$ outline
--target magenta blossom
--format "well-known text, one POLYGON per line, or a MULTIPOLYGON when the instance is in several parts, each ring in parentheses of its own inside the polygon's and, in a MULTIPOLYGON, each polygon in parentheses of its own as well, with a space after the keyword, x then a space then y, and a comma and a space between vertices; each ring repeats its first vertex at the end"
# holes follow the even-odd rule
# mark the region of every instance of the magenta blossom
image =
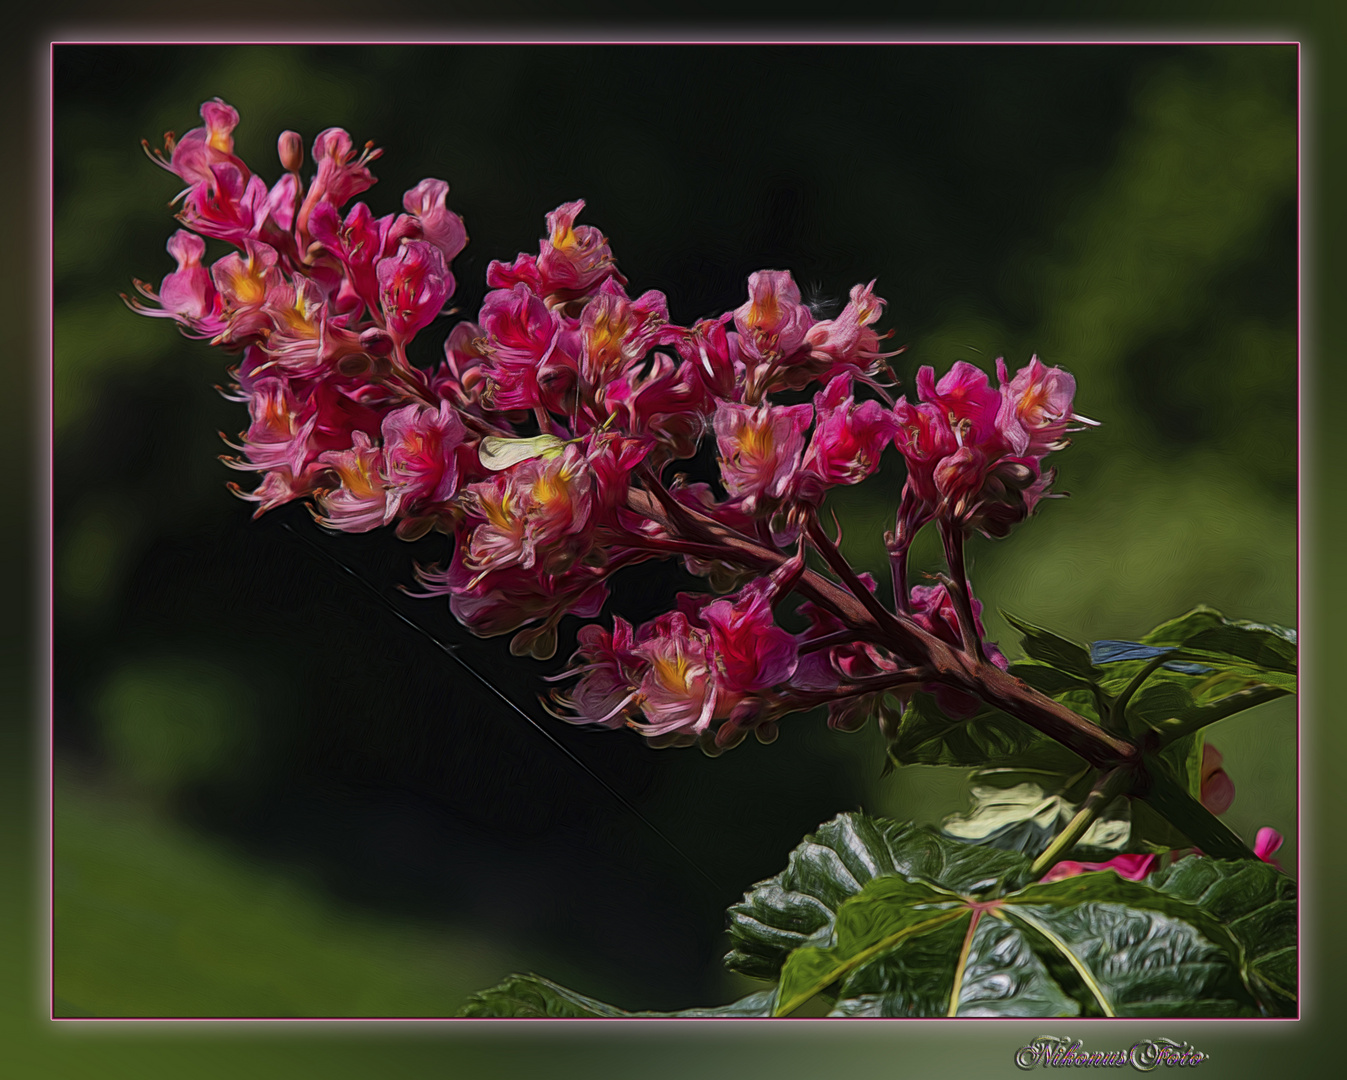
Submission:
POLYGON ((804 434, 812 421, 813 409, 810 405, 786 406, 761 405, 756 407, 720 400, 713 421, 720 457, 722 481, 730 495, 741 500, 746 510, 754 513, 762 506, 770 507, 787 495, 796 479, 804 444, 804 434))
POLYGON ((1041 467, 1043 455, 1065 445, 1066 420, 1075 418, 1070 405, 1075 383, 1067 373, 1044 367, 1035 359, 1008 384, 1003 361, 998 361, 999 388, 992 388, 984 372, 960 360, 937 384, 932 368, 923 367, 917 375, 918 405, 900 399, 894 411, 899 427, 895 441, 909 468, 904 501, 908 524, 899 530, 909 536, 924 521, 939 515, 965 528, 975 528, 990 537, 1002 537, 1033 511, 1038 501, 1047 495, 1054 473, 1041 467))
POLYGON ((1076 416, 1072 411, 1076 380, 1068 373, 1056 368, 1047 368, 1034 355, 1029 365, 1019 371, 1013 380, 1007 381, 1007 370, 1003 359, 996 360, 1003 401, 997 424, 1016 454, 1038 457, 1066 446, 1065 434, 1072 429, 1067 426, 1072 420, 1091 425, 1097 422, 1076 416))
POLYGON ((631 624, 615 616, 611 633, 594 624, 583 626, 578 633, 579 644, 567 670, 559 678, 580 677, 570 694, 553 694, 553 701, 565 711, 553 714, 572 723, 591 723, 613 728, 626 724, 640 703, 637 689, 642 661, 633 651, 634 640, 631 624))
POLYGON ((1156 858, 1154 854, 1123 854, 1105 862, 1085 863, 1066 860, 1057 863, 1040 879, 1043 884, 1089 872, 1112 870, 1124 879, 1140 881, 1149 873, 1156 858))
MULTIPOLYGON (((933 587, 917 586, 910 590, 910 603, 913 619, 925 630, 949 644, 958 646, 961 640, 956 609, 946 586, 942 584, 933 587)), ((922 688, 933 695, 944 714, 956 719, 970 716, 977 711, 981 703, 976 697, 943 685, 931 684, 922 688)), ((983 656, 1002 670, 1008 670, 1010 664, 995 643, 982 641, 983 656)), ((981 638, 984 632, 980 617, 983 605, 975 597, 971 601, 976 633, 981 638)))
POLYGON ((898 423, 895 415, 873 399, 857 405, 852 394, 851 376, 837 375, 814 399, 816 423, 812 438, 803 460, 803 475, 807 498, 819 499, 827 487, 842 484, 855 485, 878 470, 880 455, 897 433, 898 423))
POLYGON ((1200 790, 1200 801, 1211 813, 1219 815, 1225 813, 1233 803, 1235 795, 1235 787, 1229 775, 1222 767, 1223 756, 1211 743, 1204 743, 1200 790))
POLYGON ((157 292, 143 281, 135 280, 136 289, 155 306, 149 306, 138 300, 122 297, 133 310, 154 317, 167 317, 175 319, 184 333, 191 337, 206 338, 214 337, 225 329, 227 325, 223 317, 223 302, 209 272, 201 263, 205 253, 205 243, 200 237, 184 230, 177 230, 169 240, 167 249, 177 262, 179 268, 165 276, 157 292))
POLYGON ((385 469, 392 509, 396 513, 420 504, 444 505, 455 494, 458 478, 456 450, 465 438, 466 429, 448 401, 442 401, 438 410, 414 404, 389 412, 382 422, 385 469))
POLYGON ((579 329, 568 329, 556 313, 548 309, 544 301, 522 282, 508 290, 497 290, 488 294, 481 308, 480 323, 487 336, 483 348, 489 359, 487 370, 492 382, 491 399, 499 409, 532 409, 540 406, 559 412, 566 412, 578 374, 577 356, 581 348, 579 329))
POLYGON ((380 301, 388 330, 399 343, 408 339, 438 316, 456 286, 440 248, 423 241, 405 241, 396 255, 380 260, 376 267, 380 301))
POLYGON ((349 280, 351 289, 373 313, 380 313, 379 281, 375 268, 379 261, 395 251, 397 240, 394 231, 394 218, 390 215, 376 220, 366 203, 358 202, 353 206, 343 221, 337 208, 330 203, 322 202, 315 207, 309 219, 309 229, 313 239, 339 260, 349 280))
POLYGON ((1275 829, 1268 827, 1263 827, 1258 830, 1253 848, 1254 853, 1260 860, 1273 866, 1279 870, 1283 870, 1282 866, 1273 856, 1282 846, 1285 838, 1275 829))
POLYGON ((702 610, 702 619, 711 632, 715 661, 725 692, 733 694, 755 693, 786 681, 791 677, 798 661, 798 647, 794 636, 774 624, 771 603, 771 589, 765 579, 758 579, 743 588, 737 600, 720 599, 709 604, 702 610))
POLYGON ((365 433, 356 431, 351 448, 341 451, 329 451, 319 455, 318 461, 334 474, 340 486, 322 491, 318 497, 318 520, 329 528, 351 532, 364 532, 387 523, 393 515, 387 496, 387 486, 381 475, 383 466, 382 451, 365 433))
POLYGON ((353 197, 369 189, 376 181, 368 168, 369 163, 381 156, 382 152, 369 143, 356 155, 352 139, 344 129, 334 127, 325 130, 318 135, 313 145, 313 158, 318 167, 317 174, 310 186, 299 215, 298 228, 306 232, 309 216, 319 201, 326 201, 339 209, 353 197))
POLYGON ((438 248, 446 263, 452 261, 466 246, 468 238, 462 217, 446 208, 449 186, 446 181, 435 179, 425 179, 404 195, 403 208, 418 221, 423 239, 438 248))
POLYGON ((225 166, 240 174, 246 179, 249 174, 246 166, 234 153, 234 142, 232 132, 239 122, 238 112, 218 97, 201 105, 200 114, 206 126, 192 129, 180 139, 176 139, 170 134, 165 136, 165 149, 169 157, 157 151, 151 159, 190 184, 213 184, 216 179, 215 167, 225 166))
POLYGON ((681 731, 699 734, 708 728, 715 712, 717 698, 713 662, 714 648, 711 636, 706 630, 693 626, 682 612, 676 611, 662 616, 643 630, 642 638, 633 651, 647 666, 640 684, 641 707, 646 723, 630 725, 649 737, 681 731))
POLYGON ((751 274, 749 278, 749 301, 734 311, 734 320, 745 353, 754 361, 771 363, 781 361, 796 354, 804 344, 806 335, 814 321, 811 311, 802 303, 799 289, 788 271, 765 270, 751 274))
POLYGON ((563 301, 579 298, 592 292, 607 278, 613 277, 622 285, 625 281, 617 271, 608 242, 599 230, 591 226, 575 226, 575 220, 585 204, 582 199, 563 205, 547 215, 548 238, 542 241, 536 267, 543 295, 563 301))
POLYGON ((877 374, 883 361, 896 353, 879 352, 879 335, 869 327, 882 316, 885 301, 874 294, 875 281, 867 285, 856 285, 851 289, 849 302, 835 320, 826 320, 815 323, 807 332, 805 339, 812 361, 825 363, 828 367, 821 372, 823 378, 830 378, 839 373, 853 370, 868 376, 877 374))
POLYGON ((548 574, 562 573, 592 548, 593 538, 589 525, 593 503, 593 474, 580 450, 572 444, 557 457, 529 459, 468 488, 465 502, 470 518, 478 522, 462 544, 464 567, 475 574, 474 582, 486 574, 513 566, 528 570, 537 565, 548 574))

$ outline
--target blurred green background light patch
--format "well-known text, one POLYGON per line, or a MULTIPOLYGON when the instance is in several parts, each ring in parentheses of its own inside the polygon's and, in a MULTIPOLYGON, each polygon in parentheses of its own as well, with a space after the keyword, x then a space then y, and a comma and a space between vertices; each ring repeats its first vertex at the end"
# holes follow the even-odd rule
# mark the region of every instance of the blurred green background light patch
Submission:
POLYGON ((458 934, 441 927, 391 924, 336 904, 310 882, 253 863, 235 852, 202 843, 198 835, 135 800, 63 775, 56 791, 55 915, 58 928, 55 953, 56 1015, 132 1017, 330 1017, 451 1015, 462 1000, 519 962, 471 934, 458 934))
POLYGON ((161 793, 190 782, 208 779, 223 771, 238 771, 252 742, 248 736, 257 723, 256 704, 241 673, 200 658, 138 658, 113 671, 96 704, 112 765, 138 785, 161 793))

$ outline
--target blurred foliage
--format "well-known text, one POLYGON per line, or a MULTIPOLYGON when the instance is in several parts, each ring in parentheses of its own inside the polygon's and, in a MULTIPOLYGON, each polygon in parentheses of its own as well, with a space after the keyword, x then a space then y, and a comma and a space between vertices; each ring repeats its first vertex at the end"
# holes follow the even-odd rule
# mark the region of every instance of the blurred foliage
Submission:
POLYGON ((56 828, 61 841, 54 865, 55 915, 59 929, 55 952, 57 1015, 176 1016, 190 1003, 189 1012, 222 1017, 402 1016, 449 1015, 456 1004, 507 965, 522 962, 469 934, 448 932, 441 926, 389 922, 338 905, 292 871, 286 874, 250 866, 226 850, 203 847, 197 837, 119 797, 67 775, 57 784, 56 828))
MULTIPOLYGON (((487 261, 535 247, 548 209, 583 196, 635 289, 662 288, 678 321, 738 305, 749 271, 785 267, 821 303, 877 276, 905 393, 920 365, 1024 363, 1032 353, 1077 375, 1079 411, 1103 423, 1057 458, 1062 492, 1007 541, 969 545, 991 638, 1016 639, 994 611, 1002 607, 1078 640, 1129 637, 1202 601, 1236 616, 1296 622, 1296 53, 1291 47, 58 47, 55 76, 55 661, 58 758, 93 780, 58 791, 58 995, 74 1012, 448 1012, 519 964, 631 1009, 671 1009, 746 992, 719 972, 723 911, 823 820, 853 806, 928 823, 965 806, 962 773, 918 766, 879 780, 883 744, 873 729, 846 738, 801 718, 771 748, 748 744, 715 761, 546 721, 550 733, 656 825, 686 858, 390 611, 381 595, 530 708, 543 684, 499 642, 470 641, 440 605, 401 599, 413 562, 447 557, 433 538, 406 546, 385 535, 325 537, 296 506, 256 521, 224 492, 219 438, 247 420, 211 388, 226 378, 219 352, 124 310, 116 293, 165 274, 176 179, 148 165, 137 143, 196 126, 199 102, 218 95, 239 108, 238 152, 268 180, 276 178, 275 135, 340 126, 385 148, 368 202, 383 214, 423 175, 444 176, 473 241, 454 266, 464 312, 481 302, 487 261), (182 952, 170 920, 219 920, 227 950, 182 952), (414 942, 434 939, 430 963, 403 963, 414 942), (374 592, 332 565, 314 546, 354 568, 374 592), (635 923, 662 925, 660 936, 619 932, 635 923)), ((1295 707, 1280 701, 1213 730, 1240 795, 1226 820, 1245 836, 1267 824, 1289 835, 1282 862, 1295 867, 1295 707)), ((877 571, 902 474, 890 460, 875 481, 835 499, 851 557, 877 571)), ((615 609, 644 619, 681 585, 645 569, 615 583, 615 609)), ((938 569, 936 545, 921 545, 914 570, 938 569)))

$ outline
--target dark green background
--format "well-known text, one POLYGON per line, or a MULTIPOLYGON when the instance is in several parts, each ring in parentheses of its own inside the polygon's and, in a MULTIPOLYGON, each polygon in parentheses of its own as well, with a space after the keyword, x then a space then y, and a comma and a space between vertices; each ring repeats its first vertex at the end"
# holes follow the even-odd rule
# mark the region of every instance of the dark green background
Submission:
MULTIPOLYGON (((306 1012, 303 1002, 365 1001, 399 1012, 526 965, 628 1006, 675 1006, 714 993, 717 911, 752 879, 774 871, 799 833, 845 806, 931 815, 950 791, 921 777, 874 779, 874 743, 804 730, 710 763, 693 754, 654 755, 620 736, 562 733, 724 886, 707 886, 538 736, 484 703, 445 696, 460 676, 288 533, 226 498, 210 441, 238 415, 210 395, 220 358, 106 302, 131 274, 158 279, 172 182, 127 151, 140 136, 189 127, 200 99, 219 92, 243 111, 239 147, 265 176, 275 130, 339 124, 388 148, 370 203, 385 212, 420 175, 445 175, 474 241, 457 267, 465 306, 480 298, 484 261, 535 243, 545 209, 583 194, 636 287, 662 287, 682 319, 735 305, 747 270, 784 264, 834 296, 875 275, 912 363, 1040 354, 1080 376, 1079 409, 1107 423, 1061 458, 1069 502, 1055 502, 1008 544, 978 548, 976 584, 986 599, 1083 637, 1125 636, 1198 599, 1244 615, 1294 621, 1294 57, 1255 50, 929 50, 520 52, 376 52, 353 63, 336 50, 115 53, 58 82, 57 141, 57 574, 60 833, 75 880, 55 883, 73 934, 88 932, 59 985, 95 1001, 202 1001, 306 1012), (644 916, 662 926, 653 946, 632 929, 644 916), (155 956, 168 925, 178 947, 155 956)), ((1293 834, 1285 749, 1295 724, 1289 711, 1219 736, 1241 794, 1230 820, 1244 831, 1270 822, 1293 834)), ((407 577, 407 550, 393 543, 338 537, 326 545, 386 587, 407 577)), ((858 561, 873 557, 861 504, 844 507, 858 561)), ((445 615, 403 602, 406 610, 449 638, 445 615)), ((1212 1027, 1155 1025, 1204 1044, 1212 1027)), ((1007 1065, 1019 1027, 988 1055, 1007 1065)), ((488 645, 474 658, 505 671, 488 645)), ((1121 1026, 1088 1038, 1112 1047, 1121 1026)))

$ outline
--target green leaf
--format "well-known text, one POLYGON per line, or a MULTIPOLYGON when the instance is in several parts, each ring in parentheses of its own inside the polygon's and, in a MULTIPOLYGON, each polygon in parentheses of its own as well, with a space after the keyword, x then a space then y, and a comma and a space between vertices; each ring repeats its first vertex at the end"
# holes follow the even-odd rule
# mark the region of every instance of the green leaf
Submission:
POLYGON ((1049 665, 1089 683, 1096 683, 1101 673, 1091 661, 1089 650, 1050 631, 1018 618, 1003 611, 1002 616, 1023 635, 1023 647, 1029 657, 1042 663, 1049 665))
POLYGON ((1054 697, 1075 691, 1091 691, 1091 681, 1071 674, 1048 664, 1030 660, 1013 662, 1009 668, 1009 674, 1022 679, 1031 686, 1050 696, 1054 697))
POLYGON ((1297 670, 1298 637, 1296 629, 1245 620, 1230 620, 1212 608, 1201 606, 1186 614, 1157 627, 1142 638, 1144 644, 1183 646, 1183 652, 1194 651, 1239 658, 1265 670, 1293 673, 1297 670))
POLYGON ((588 997, 534 974, 513 974, 497 986, 474 995, 460 1012, 459 1016, 482 1018, 543 1018, 702 1017, 767 1017, 773 1014, 776 996, 775 988, 756 992, 725 1006, 696 1008, 674 1012, 629 1012, 588 997))
POLYGON ((1126 704, 1127 729, 1133 734, 1139 734, 1150 728, 1159 728, 1167 722, 1185 713, 1194 706, 1194 698, 1190 689, 1177 680, 1163 679, 1148 680, 1126 704))
MULTIPOLYGON (((1100 899, 1068 905, 1027 903, 1011 897, 1004 906, 1005 918, 1025 934, 1030 945, 1061 987, 1080 1004, 1082 1014, 1109 1016, 1199 1017, 1255 1015, 1256 1010, 1241 979, 1236 958, 1208 939, 1190 920, 1149 907, 1100 899)), ((1086 877, 1110 878, 1109 889, 1125 883, 1111 870, 1086 877)))
POLYGON ((1200 731, 1206 727, 1237 713, 1286 695, 1287 691, 1271 686, 1259 685, 1201 703, 1195 703, 1178 715, 1154 725, 1154 729, 1161 734, 1162 744, 1200 731))
POLYGON ((874 960, 858 965, 840 986, 836 1002, 830 1015, 845 1016, 927 1017, 947 1015, 953 991, 956 966, 951 960, 959 955, 968 931, 969 917, 950 921, 911 938, 900 948, 890 949, 874 960))
POLYGON ((542 977, 531 974, 513 974, 496 986, 473 995, 459 1013, 464 1017, 556 1017, 567 1018, 618 1017, 632 1015, 625 1011, 579 994, 542 977))
MULTIPOLYGON (((725 1006, 689 1009, 665 1015, 680 1017, 769 1017, 774 1015, 777 992, 774 987, 767 990, 755 992, 725 1006)), ((634 1015, 647 1016, 662 1015, 651 1013, 643 1013, 634 1015)))
POLYGON ((1028 725, 998 710, 986 707, 966 719, 951 719, 942 712, 932 696, 919 691, 913 694, 902 714, 896 735, 889 741, 889 757, 899 765, 925 764, 930 765, 975 766, 1024 751, 1041 741, 1049 741, 1028 725))
MULTIPOLYGON (((806 945, 795 950, 783 966, 775 1014, 785 1015, 872 959, 896 949, 906 941, 960 921, 966 929, 971 913, 961 897, 923 882, 889 875, 870 882, 859 895, 842 904, 837 914, 832 944, 824 947, 806 945)), ((946 962, 945 969, 952 972, 954 966, 946 962)))
MULTIPOLYGON (((1079 1015, 1128 1016, 1249 1016, 1261 1011, 1246 967, 1246 949, 1217 913, 1174 893, 1122 878, 1110 871, 1035 884, 997 899, 987 891, 979 898, 933 880, 902 875, 876 877, 838 907, 830 936, 819 935, 790 954, 782 970, 775 1012, 783 1016, 817 995, 836 988, 834 1015, 1014 1016, 1079 1015)), ((973 847, 973 862, 1006 854, 973 847)))
POLYGON ((996 889, 1006 877, 1027 870, 1028 860, 1012 853, 958 843, 939 836, 934 830, 872 818, 860 813, 845 813, 822 826, 791 853, 784 872, 755 886, 729 911, 731 950, 724 959, 730 969, 758 978, 777 979, 788 954, 805 944, 825 944, 830 940, 838 908, 879 875, 901 875, 974 896, 996 889))
POLYGON ((1149 779, 1149 788, 1134 800, 1133 817, 1135 823, 1147 812, 1153 812, 1176 830, 1183 839, 1177 846, 1196 846, 1216 858, 1257 860, 1256 856, 1239 837, 1203 806, 1191 790, 1191 782, 1178 775, 1171 762, 1170 756, 1173 746, 1158 755, 1147 755, 1144 762, 1149 779))
MULTIPOLYGON (((1159 853, 1192 845, 1192 841, 1185 833, 1144 799, 1132 799, 1132 832, 1128 846, 1128 850, 1159 853)), ((1204 735, 1200 730, 1174 740, 1159 752, 1158 757, 1165 763, 1176 782, 1193 798, 1200 800, 1203 763, 1204 735)))
POLYGON ((1297 1010, 1297 890, 1294 881, 1268 864, 1245 861, 1235 862, 1190 855, 1151 877, 1150 884, 1160 891, 1195 904, 1222 922, 1242 945, 1247 983, 1266 1014, 1293 1017, 1297 1010))
POLYGON ((1013 787, 1026 783, 1036 784, 1048 795, 1062 795, 1077 803, 1088 794, 1092 769, 1082 758, 1053 740, 1045 738, 1024 752, 1002 759, 998 763, 974 771, 969 779, 975 784, 1003 788, 1013 787))
MULTIPOLYGON (((948 816, 941 826, 942 833, 955 840, 1019 852, 1032 858, 1040 854, 1076 815, 1079 800, 1068 799, 1059 794, 1046 794, 1038 784, 1027 782, 1007 787, 988 784, 974 784, 971 789, 973 809, 965 814, 948 816)), ((1104 808, 1095 822, 1070 852, 1070 856, 1080 861, 1105 861, 1124 850, 1131 834, 1130 807, 1127 799, 1120 797, 1104 808)))
POLYGON ((1054 1017, 1079 1015, 1080 1003, 1063 991, 1029 944, 1028 936, 1005 920, 983 914, 976 924, 961 968, 957 965, 969 924, 962 920, 913 940, 876 961, 862 966, 844 983, 832 1016, 941 1016, 950 1014, 956 973, 963 971, 953 1015, 960 1017, 1054 1017))

